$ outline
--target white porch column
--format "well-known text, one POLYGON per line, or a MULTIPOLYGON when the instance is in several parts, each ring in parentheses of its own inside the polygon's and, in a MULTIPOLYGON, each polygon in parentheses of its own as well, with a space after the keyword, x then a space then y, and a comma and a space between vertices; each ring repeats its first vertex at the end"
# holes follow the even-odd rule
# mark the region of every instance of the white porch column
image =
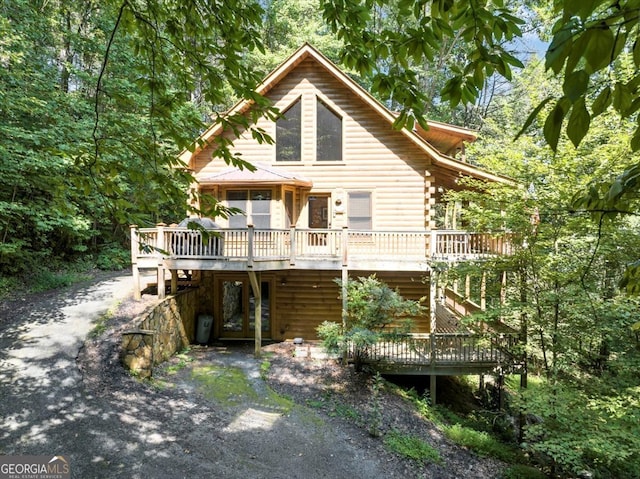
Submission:
POLYGON ((138 225, 130 225, 131 253, 132 274, 133 282, 133 291, 135 300, 141 300, 140 278, 139 269, 138 270, 137 260, 139 248, 138 225))
POLYGON ((165 291, 165 274, 164 261, 161 250, 164 250, 164 227, 167 225, 164 223, 158 223, 157 226, 156 251, 157 261, 157 293, 158 299, 164 299, 166 294, 165 291))

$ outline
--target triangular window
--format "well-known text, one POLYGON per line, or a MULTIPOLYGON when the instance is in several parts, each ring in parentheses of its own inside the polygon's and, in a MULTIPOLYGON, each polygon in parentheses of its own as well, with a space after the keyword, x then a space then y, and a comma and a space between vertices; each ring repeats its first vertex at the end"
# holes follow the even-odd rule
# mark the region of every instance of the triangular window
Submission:
POLYGON ((316 161, 342 161, 342 118, 337 114, 325 103, 318 98, 317 103, 317 142, 316 161))
POLYGON ((299 97, 283 114, 284 115, 276 120, 276 161, 301 161, 301 102, 299 97))

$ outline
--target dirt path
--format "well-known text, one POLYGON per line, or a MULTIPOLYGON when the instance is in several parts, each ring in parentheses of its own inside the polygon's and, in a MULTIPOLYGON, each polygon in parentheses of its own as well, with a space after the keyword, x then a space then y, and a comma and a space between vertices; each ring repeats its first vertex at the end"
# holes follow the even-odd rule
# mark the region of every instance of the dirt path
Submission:
MULTIPOLYGON (((117 361, 117 335, 115 330, 108 331, 100 341, 89 341, 80 354, 82 372, 76 360, 85 338, 96 320, 130 293, 130 277, 115 277, 91 286, 84 284, 67 290, 38 295, 4 304, 0 310, 0 379, 1 403, 0 454, 40 454, 63 455, 69 460, 74 478, 177 478, 181 477, 266 478, 385 477, 384 464, 375 459, 367 459, 341 435, 295 408, 279 411, 261 400, 217 407, 200 393, 177 381, 177 386, 162 390, 139 382, 124 373, 117 361)), ((257 364, 247 352, 221 355, 225 363, 231 362, 255 379, 257 364)), ((128 311, 138 309, 134 303, 114 317, 114 325, 122 324, 128 311)))
MULTIPOLYGON (((384 452, 381 440, 370 438, 362 427, 305 405, 305 398, 326 397, 326 384, 317 384, 307 362, 291 366, 283 355, 274 355, 268 383, 293 400, 285 400, 274 394, 261 377, 260 363, 251 356, 251 348, 194 348, 187 357, 175 358, 150 382, 140 381, 125 373, 118 360, 120 331, 154 298, 146 297, 141 303, 130 300, 130 276, 117 276, 59 291, 0 303, 0 454, 21 455, 63 455, 69 460, 73 478, 226 478, 312 479, 319 478, 452 478, 459 477, 482 478, 498 477, 499 464, 478 459, 457 448, 448 449, 449 465, 416 465, 384 452), (99 317, 111 309, 110 327, 97 338, 83 341, 99 317), (220 370, 241 372, 241 379, 222 387, 218 381, 210 381, 220 370), (245 380, 249 388, 236 389, 245 380)), ((410 412, 405 421, 417 423, 410 412)))

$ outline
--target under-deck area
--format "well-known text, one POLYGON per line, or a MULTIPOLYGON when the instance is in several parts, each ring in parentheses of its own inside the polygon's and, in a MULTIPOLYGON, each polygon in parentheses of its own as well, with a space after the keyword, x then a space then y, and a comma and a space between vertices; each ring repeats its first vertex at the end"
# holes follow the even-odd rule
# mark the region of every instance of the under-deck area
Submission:
MULTIPOLYGON (((340 321, 346 307, 334 278, 348 279, 351 274, 364 275, 375 273, 382 279, 401 286, 402 293, 413 299, 428 297, 429 315, 418 319, 417 328, 418 333, 381 342, 365 351, 362 362, 384 374, 407 374, 430 376, 435 400, 435 376, 518 372, 520 359, 512 354, 519 338, 511 332, 486 332, 478 334, 460 326, 460 318, 481 307, 466 302, 457 292, 449 290, 436 294, 437 284, 431 263, 476 260, 510 253, 510 244, 505 236, 447 230, 395 231, 355 231, 347 229, 302 229, 294 227, 283 230, 247 228, 202 230, 160 225, 155 228, 131 227, 131 246, 134 288, 138 288, 138 277, 140 269, 157 269, 157 285, 169 284, 171 294, 177 291, 179 272, 198 272, 198 276, 210 278, 205 289, 211 309, 205 312, 214 316, 214 338, 254 339, 258 356, 263 338, 276 341, 302 337, 313 340, 316 326, 323 320, 340 321)), ((158 297, 165 296, 165 287, 158 287, 158 297)))

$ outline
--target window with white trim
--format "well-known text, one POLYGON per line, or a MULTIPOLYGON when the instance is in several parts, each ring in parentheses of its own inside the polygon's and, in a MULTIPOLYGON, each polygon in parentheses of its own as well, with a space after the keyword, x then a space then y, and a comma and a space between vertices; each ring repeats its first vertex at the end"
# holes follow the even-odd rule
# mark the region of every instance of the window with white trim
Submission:
POLYGON ((316 161, 342 161, 342 118, 324 102, 318 98, 316 104, 317 104, 316 143, 316 161))
POLYGON ((287 110, 283 112, 283 116, 276 120, 276 161, 301 161, 301 141, 302 127, 301 123, 302 115, 302 105, 301 98, 298 98, 287 110))
POLYGON ((359 191, 348 192, 347 218, 348 220, 348 228, 354 230, 372 230, 372 196, 371 192, 359 191))
POLYGON ((247 216, 238 214, 229 217, 229 228, 245 228, 249 218, 256 229, 270 229, 271 206, 272 190, 232 190, 227 192, 227 202, 228 206, 238 208, 245 212, 247 216))

